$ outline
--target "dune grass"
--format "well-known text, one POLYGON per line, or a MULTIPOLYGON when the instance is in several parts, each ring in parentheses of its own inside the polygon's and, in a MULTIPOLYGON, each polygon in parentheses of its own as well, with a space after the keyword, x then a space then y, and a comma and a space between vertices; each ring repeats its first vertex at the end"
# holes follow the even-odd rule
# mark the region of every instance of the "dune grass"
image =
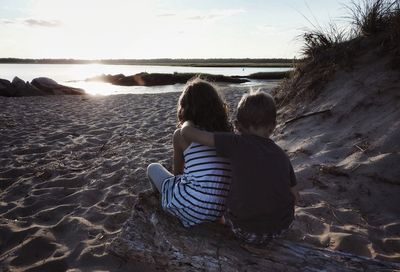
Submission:
POLYGON ((327 27, 323 28, 319 27, 306 31, 303 35, 303 44, 302 53, 304 58, 302 62, 296 65, 290 77, 283 81, 276 91, 275 89, 275 94, 278 105, 283 105, 293 102, 295 103, 316 98, 327 82, 331 80, 335 73, 339 68, 344 69, 352 69, 357 56, 367 51, 373 51, 383 56, 391 56, 393 69, 399 69, 398 63, 400 63, 400 0, 362 0, 357 2, 353 1, 350 5, 346 6, 349 14, 345 17, 350 21, 351 25, 350 29, 342 29, 332 23, 327 27))
POLYGON ((349 30, 342 29, 332 22, 327 28, 316 27, 314 30, 310 30, 303 34, 304 43, 302 52, 305 57, 315 57, 316 53, 323 52, 330 48, 332 48, 345 42, 361 38, 378 36, 385 34, 390 41, 397 42, 400 35, 400 0, 362 0, 358 2, 353 0, 351 5, 345 6, 349 12, 349 15, 345 17, 349 20, 352 26, 349 30))
POLYGON ((331 48, 333 48, 337 45, 347 40, 348 40, 348 33, 344 30, 338 28, 335 24, 331 24, 325 29, 318 28, 320 29, 311 30, 303 34, 304 44, 302 50, 302 54, 307 57, 315 58, 320 54, 331 48))
POLYGON ((400 0, 379 0, 369 1, 365 0, 360 3, 353 1, 351 6, 347 7, 350 12, 351 16, 351 21, 354 27, 353 30, 356 36, 368 36, 378 34, 382 32, 394 32, 399 31, 399 14, 400 0))

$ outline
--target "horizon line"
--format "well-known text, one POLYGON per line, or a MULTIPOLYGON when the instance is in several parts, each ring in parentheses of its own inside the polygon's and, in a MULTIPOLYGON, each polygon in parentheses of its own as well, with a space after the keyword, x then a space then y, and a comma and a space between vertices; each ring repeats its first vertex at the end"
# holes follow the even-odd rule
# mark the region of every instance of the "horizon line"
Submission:
POLYGON ((248 67, 290 67, 301 61, 300 59, 274 58, 212 58, 202 59, 198 58, 186 59, 181 58, 179 59, 166 58, 150 59, 85 59, 59 58, 45 58, 41 59, 23 58, 0 58, 0 63, 3 64, 93 64, 126 65, 145 65, 168 66, 182 66, 205 67, 241 67, 239 66, 248 67))
POLYGON ((100 59, 80 58, 31 58, 11 57, 0 57, 0 60, 67 60, 90 61, 111 61, 124 60, 141 61, 164 60, 219 60, 274 60, 297 60, 302 58, 292 57, 294 58, 276 57, 270 58, 265 57, 261 58, 249 58, 251 57, 243 58, 230 57, 216 58, 168 58, 164 57, 156 58, 104 58, 100 59))

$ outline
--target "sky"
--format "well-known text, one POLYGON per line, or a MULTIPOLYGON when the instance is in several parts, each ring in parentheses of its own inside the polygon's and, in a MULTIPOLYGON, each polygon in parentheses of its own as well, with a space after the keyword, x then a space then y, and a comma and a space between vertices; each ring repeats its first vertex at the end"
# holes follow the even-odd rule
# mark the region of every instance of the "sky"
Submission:
POLYGON ((115 59, 184 58, 292 58, 301 56, 301 34, 308 28, 327 26, 331 20, 344 27, 349 23, 343 18, 348 12, 344 6, 350 4, 351 0, 222 0, 41 0, 0 0, 0 57, 33 58, 115 59))

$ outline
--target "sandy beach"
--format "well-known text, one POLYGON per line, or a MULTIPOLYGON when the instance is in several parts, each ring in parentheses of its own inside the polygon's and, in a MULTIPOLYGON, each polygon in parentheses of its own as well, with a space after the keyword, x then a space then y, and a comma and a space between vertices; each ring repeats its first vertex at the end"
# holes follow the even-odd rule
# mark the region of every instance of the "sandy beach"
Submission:
MULTIPOLYGON (((9 98, 0 97, 0 271, 148 271, 156 268, 137 260, 125 259, 110 253, 108 247, 119 234, 124 223, 129 219, 138 194, 149 188, 145 173, 146 166, 152 162, 159 162, 171 169, 172 158, 171 137, 176 125, 176 105, 179 93, 159 94, 133 94, 109 96, 58 96, 9 98)), ((297 174, 302 198, 296 210, 296 223, 285 239, 315 246, 388 261, 400 261, 400 223, 397 212, 398 185, 377 182, 366 185, 367 189, 349 181, 359 178, 355 173, 351 180, 345 174, 323 165, 317 166, 311 154, 321 149, 323 144, 315 142, 316 149, 311 149, 309 133, 317 140, 318 134, 304 124, 296 124, 291 134, 278 127, 274 137, 291 157, 297 174), (394 201, 389 205, 379 205, 385 201, 394 201), (387 210, 392 204, 393 210, 387 210)), ((232 110, 247 88, 224 86, 223 93, 232 110)), ((338 155, 325 152, 324 157, 326 162, 338 155)))
POLYGON ((1 173, 1 228, 0 232, 2 269, 26 269, 30 268, 34 271, 61 271, 67 268, 78 268, 84 270, 111 268, 120 266, 120 261, 107 254, 106 245, 119 231, 123 222, 129 217, 134 195, 148 187, 145 170, 148 163, 156 160, 170 166, 171 153, 170 138, 175 126, 174 114, 177 94, 158 95, 131 95, 100 97, 49 97, 1 98, 1 173))
POLYGON ((159 162, 171 169, 171 137, 176 125, 176 105, 179 93, 149 95, 85 96, 60 96, 13 98, 0 97, 0 178, 1 182, 0 211, 0 270, 61 271, 68 269, 90 270, 97 269, 113 270, 127 264, 123 260, 108 254, 106 248, 112 239, 116 236, 131 213, 132 204, 136 195, 149 187, 145 172, 147 165, 152 162, 159 162))

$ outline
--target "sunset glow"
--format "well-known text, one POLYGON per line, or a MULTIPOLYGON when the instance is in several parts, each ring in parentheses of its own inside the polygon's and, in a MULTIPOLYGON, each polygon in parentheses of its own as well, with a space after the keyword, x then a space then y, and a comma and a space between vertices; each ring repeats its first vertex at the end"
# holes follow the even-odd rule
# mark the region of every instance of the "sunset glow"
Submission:
POLYGON ((0 33, 2 40, 0 47, 1 57, 36 58, 76 58, 93 59, 116 58, 242 58, 263 58, 282 57, 291 58, 298 55, 300 42, 298 39, 305 27, 312 27, 304 16, 309 17, 311 21, 323 25, 343 10, 338 0, 324 1, 322 5, 317 1, 240 1, 169 1, 155 0, 143 1, 67 0, 16 0, 3 0, 0 9, 0 33))

